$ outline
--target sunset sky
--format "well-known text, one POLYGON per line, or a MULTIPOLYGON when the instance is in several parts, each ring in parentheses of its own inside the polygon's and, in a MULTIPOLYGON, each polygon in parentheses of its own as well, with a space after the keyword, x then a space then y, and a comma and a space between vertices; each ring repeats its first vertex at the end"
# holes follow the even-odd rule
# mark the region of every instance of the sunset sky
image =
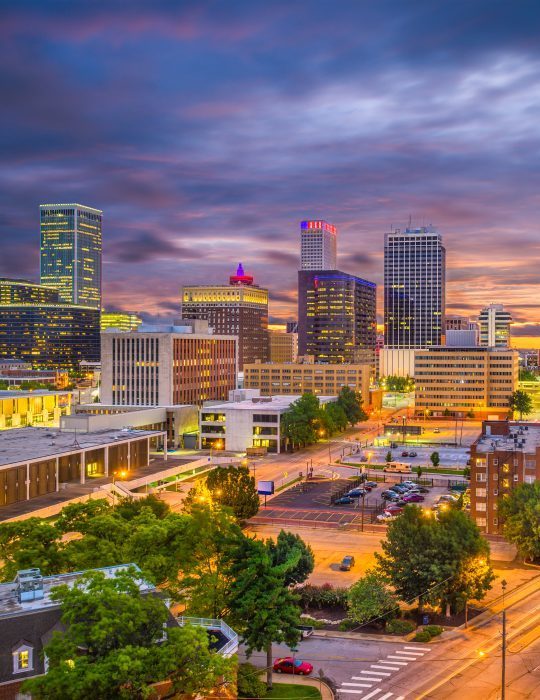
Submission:
POLYGON ((532 0, 380 0, 165 2, 60 2, 23 0, 3 5, 0 48, 2 86, 0 187, 1 275, 37 278, 39 243, 38 205, 50 202, 78 202, 104 209, 104 305, 165 318, 177 313, 180 285, 226 281, 238 262, 271 292, 271 318, 275 323, 295 317, 300 219, 325 219, 337 225, 340 268, 381 284, 383 235, 390 227, 433 223, 444 235, 448 264, 447 311, 475 315, 485 303, 504 302, 516 319, 515 335, 540 335, 539 263, 540 259, 540 3, 532 0))

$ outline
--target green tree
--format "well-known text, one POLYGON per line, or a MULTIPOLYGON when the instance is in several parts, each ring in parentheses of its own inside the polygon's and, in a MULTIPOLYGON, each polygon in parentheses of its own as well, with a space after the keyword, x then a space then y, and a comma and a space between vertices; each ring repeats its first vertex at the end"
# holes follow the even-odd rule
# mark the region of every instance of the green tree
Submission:
POLYGON ((321 412, 325 415, 332 421, 335 431, 340 432, 344 431, 348 425, 348 419, 344 409, 338 402, 333 402, 326 405, 325 409, 321 412))
POLYGON ((5 581, 13 581, 18 570, 35 567, 39 568, 44 575, 49 575, 65 571, 65 558, 63 552, 63 546, 59 538, 59 532, 53 524, 38 518, 30 518, 25 520, 4 523, 0 524, 0 559, 2 563, 1 574, 1 579, 5 581))
POLYGON ((379 569, 392 586, 401 600, 408 601, 417 598, 421 612, 425 603, 437 604, 448 615, 451 609, 457 609, 461 601, 471 598, 481 599, 490 588, 494 577, 489 561, 489 543, 481 536, 477 527, 463 511, 452 509, 440 513, 438 520, 420 508, 408 506, 398 519, 389 524, 386 540, 382 542, 382 554, 375 553, 379 569))
POLYGON ((244 466, 231 467, 218 467, 210 472, 206 479, 206 485, 214 502, 222 506, 231 508, 237 520, 246 520, 256 515, 259 509, 259 498, 254 478, 250 474, 249 468, 244 466))
POLYGON ((390 463, 392 460, 392 453, 389 449, 388 451, 385 458, 386 463, 390 463))
POLYGON ((231 674, 230 662, 208 649, 208 637, 204 629, 183 628, 170 630, 163 642, 164 626, 168 616, 167 608, 159 597, 141 592, 138 585, 139 572, 133 569, 119 571, 114 578, 107 578, 103 572, 94 571, 84 575, 71 587, 63 585, 52 591, 52 599, 60 603, 65 633, 55 633, 45 649, 49 663, 48 674, 30 679, 24 683, 24 692, 29 692, 37 700, 60 700, 67 697, 73 700, 81 700, 92 697, 107 699, 148 697, 152 683, 170 678, 177 692, 202 693, 210 691, 223 673, 231 674))
POLYGON ((281 430, 283 435, 286 439, 289 446, 293 449, 296 447, 304 447, 308 445, 313 444, 317 441, 317 431, 320 421, 320 408, 318 398, 312 394, 307 393, 292 403, 288 410, 281 416, 281 430))
POLYGON ((499 516, 504 520, 503 531, 505 538, 516 545, 521 556, 525 559, 534 560, 540 558, 540 481, 531 484, 525 483, 519 485, 499 502, 499 516))
POLYGON ((522 367, 519 371, 519 382, 534 382, 538 381, 538 376, 534 372, 530 370, 522 367))
POLYGON ((390 375, 382 378, 381 383, 387 391, 402 393, 412 391, 414 387, 414 380, 409 376, 404 376, 390 375))
POLYGON ((348 616, 356 622, 362 624, 372 621, 386 622, 392 613, 395 614, 398 609, 397 597, 389 590, 387 583, 376 570, 367 570, 365 575, 348 589, 348 616))
POLYGON ((300 621, 300 609, 298 605, 298 596, 292 593, 284 581, 288 564, 274 565, 271 553, 266 544, 260 541, 244 538, 239 544, 231 558, 231 619, 235 628, 239 630, 242 636, 248 657, 255 651, 266 651, 267 683, 268 688, 272 688, 272 643, 284 643, 293 648, 301 637, 298 628, 300 621))
POLYGON ((531 395, 522 390, 516 390, 511 396, 509 400, 509 406, 512 412, 519 412, 519 420, 522 420, 524 416, 526 416, 532 413, 533 407, 531 395))
POLYGON ((314 554, 312 548, 302 540, 298 534, 281 530, 275 542, 269 538, 266 544, 274 566, 281 566, 286 565, 286 570, 284 574, 284 583, 288 586, 303 583, 313 571, 315 562, 314 554))
POLYGON ((434 451, 430 456, 430 460, 435 468, 440 464, 440 456, 438 452, 434 451))
POLYGON ((418 465, 415 470, 418 480, 420 480, 422 476, 423 472, 422 466, 418 465))
POLYGON ((353 426, 360 422, 368 421, 368 416, 362 407, 362 398, 360 393, 353 391, 349 386, 344 386, 341 390, 338 396, 337 403, 343 410, 347 418, 348 423, 353 426))

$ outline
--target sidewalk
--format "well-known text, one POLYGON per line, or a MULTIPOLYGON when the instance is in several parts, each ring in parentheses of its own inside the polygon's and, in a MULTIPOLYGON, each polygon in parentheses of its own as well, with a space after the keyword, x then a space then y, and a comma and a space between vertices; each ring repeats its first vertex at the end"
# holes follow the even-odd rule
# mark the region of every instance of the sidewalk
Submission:
POLYGON ((274 673, 272 673, 272 683, 294 684, 314 687, 320 690, 322 698, 322 700, 334 700, 334 694, 328 685, 319 679, 304 677, 306 676, 285 675, 274 673))

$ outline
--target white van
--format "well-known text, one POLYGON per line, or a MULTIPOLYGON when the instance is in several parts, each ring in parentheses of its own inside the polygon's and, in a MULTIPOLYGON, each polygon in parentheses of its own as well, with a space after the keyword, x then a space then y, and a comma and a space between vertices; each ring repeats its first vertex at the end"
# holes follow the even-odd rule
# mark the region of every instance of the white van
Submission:
POLYGON ((389 462, 383 469, 384 472, 406 474, 411 474, 412 472, 411 465, 406 463, 396 462, 389 462))

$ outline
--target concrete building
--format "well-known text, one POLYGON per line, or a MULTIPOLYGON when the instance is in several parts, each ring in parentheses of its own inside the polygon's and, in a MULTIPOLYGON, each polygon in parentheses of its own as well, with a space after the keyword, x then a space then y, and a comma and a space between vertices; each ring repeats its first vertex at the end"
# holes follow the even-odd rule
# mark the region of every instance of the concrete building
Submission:
POLYGON ((1 390, 0 395, 0 430, 43 424, 58 425, 61 416, 69 415, 71 411, 71 392, 38 390, 29 391, 17 390, 1 390))
POLYGON ((424 415, 428 411, 435 416, 449 415, 461 418, 473 414, 475 418, 488 418, 507 417, 509 409, 508 402, 518 383, 518 353, 513 349, 472 347, 458 348, 441 346, 416 351, 414 376, 415 382, 415 410, 417 415, 424 415))
POLYGON ((372 374, 372 367, 371 363, 359 364, 315 364, 312 357, 310 362, 303 358, 299 358, 300 362, 292 363, 256 363, 244 366, 244 385, 246 389, 259 389, 261 396, 283 395, 311 393, 318 395, 337 395, 345 385, 361 394, 365 409, 370 405, 370 385, 372 374))
POLYGON ((139 430, 150 430, 166 432, 168 449, 176 449, 180 447, 193 449, 197 448, 198 418, 198 410, 196 406, 188 405, 147 407, 135 406, 121 406, 98 404, 92 404, 73 405, 73 414, 60 417, 60 429, 65 432, 92 433, 107 429, 120 429, 127 428, 139 430))
POLYGON ((444 327, 445 331, 452 330, 470 330, 470 321, 468 317, 460 315, 454 314, 446 314, 444 327))
MULTIPOLYGON (((55 632, 62 632, 63 627, 61 604, 50 595, 60 584, 72 588, 80 578, 93 570, 43 576, 39 568, 31 568, 17 572, 16 580, 0 584, 0 691, 2 700, 21 700, 25 696, 20 691, 22 683, 28 678, 46 673, 48 664, 44 650, 55 632)), ((218 653, 227 658, 238 650, 238 635, 221 620, 175 617, 169 610, 164 631, 165 638, 168 630, 188 623, 206 628, 211 639, 211 646, 218 653)), ((128 563, 96 569, 107 578, 112 578, 127 568, 139 570, 136 564, 128 563)), ((159 592, 154 585, 146 581, 141 575, 136 584, 140 594, 158 596, 159 592)), ((163 678, 163 692, 170 693, 170 682, 163 678)), ((167 601, 163 599, 163 605, 168 606, 167 601)))
POLYGON ((125 406, 168 406, 190 404, 200 405, 206 400, 225 400, 230 390, 236 387, 236 357, 237 339, 228 335, 213 335, 207 321, 181 319, 181 325, 165 326, 142 326, 136 331, 127 333, 110 330, 102 334, 102 350, 101 401, 105 404, 125 406))
POLYGON ((471 347, 478 346, 479 342, 478 331, 475 329, 461 329, 459 330, 451 329, 446 331, 445 340, 445 345, 449 347, 471 347))
POLYGON ((445 253, 441 234, 431 226, 412 229, 408 228, 403 231, 397 229, 385 235, 384 254, 384 311, 385 345, 392 348, 414 349, 440 345, 444 334, 445 300, 445 274, 446 270, 445 253))
MULTIPOLYGON (((211 403, 203 406, 200 411, 200 447, 237 452, 245 452, 247 448, 262 447, 271 453, 280 453, 285 446, 285 442, 281 432, 281 417, 299 397, 299 395, 263 397, 255 390, 238 390, 231 393, 230 401, 223 403, 211 403)), ((335 396, 318 396, 321 405, 337 400, 335 396)))
POLYGON ((298 274, 298 351, 300 355, 313 355, 318 362, 331 363, 354 363, 367 361, 375 364, 376 329, 376 284, 337 270, 300 270, 298 274))
POLYGON ((483 533, 490 534, 502 534, 503 520, 499 517, 498 508, 500 502, 519 484, 540 481, 540 424, 508 421, 485 421, 482 426, 482 433, 471 447, 471 516, 483 533))
MULTIPOLYGON (((287 333, 276 331, 268 331, 269 343, 269 362, 296 362, 298 355, 298 333, 287 333)), ((246 366, 244 364, 244 373, 246 366)))
POLYGON ((323 220, 308 220, 301 222, 300 226, 301 230, 301 270, 333 270, 337 269, 337 228, 323 220))
POLYGON ((117 470, 129 470, 149 465, 149 450, 166 440, 166 433, 156 431, 108 430, 84 434, 65 433, 49 428, 26 427, 12 430, 0 431, 0 507, 27 500, 60 490, 63 484, 74 483, 83 483, 94 477, 108 476, 117 470))
POLYGON ((412 349, 391 348, 384 346, 379 353, 379 377, 393 376, 404 377, 414 377, 415 365, 414 367, 416 350, 412 349))
POLYGON ((512 318, 511 314, 505 310, 503 304, 490 304, 481 311, 479 316, 480 336, 479 345, 489 347, 509 347, 512 318))
POLYGON ((55 370, 11 369, 0 369, 0 383, 7 383, 8 387, 27 387, 28 383, 35 383, 47 385, 50 389, 65 389, 69 383, 69 373, 65 370, 55 370))
POLYGON ((238 337, 238 369, 242 371, 244 363, 254 362, 257 358, 265 362, 268 358, 268 290, 255 285, 253 277, 245 273, 241 263, 235 275, 230 276, 229 285, 209 285, 183 286, 181 294, 181 314, 183 319, 205 319, 217 335, 232 335, 238 337))
POLYGON ((119 312, 109 312, 101 311, 100 323, 101 333, 111 328, 121 331, 127 332, 136 330, 142 323, 142 319, 137 315, 133 313, 119 312))
POLYGON ((60 301, 57 290, 21 280, 0 279, 0 359, 15 358, 28 362, 34 368, 78 369, 81 360, 99 361, 100 346, 99 341, 99 310, 86 306, 66 304, 60 301))

